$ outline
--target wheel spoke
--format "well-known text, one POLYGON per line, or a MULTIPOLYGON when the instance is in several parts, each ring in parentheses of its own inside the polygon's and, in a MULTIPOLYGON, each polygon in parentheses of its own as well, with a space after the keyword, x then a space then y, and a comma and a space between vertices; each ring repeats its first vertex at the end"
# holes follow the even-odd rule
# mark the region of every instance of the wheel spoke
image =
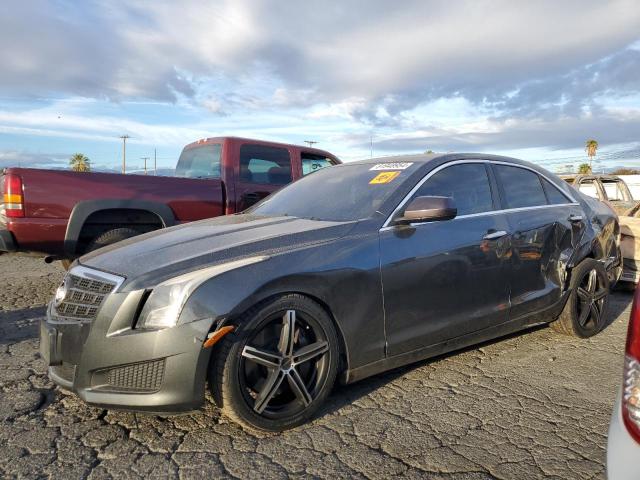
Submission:
POLYGON ((272 369, 278 369, 280 365, 281 360, 281 356, 277 354, 266 351, 260 350, 256 348, 249 346, 245 346, 242 352, 242 356, 256 363, 272 369))
POLYGON ((313 399, 308 391, 304 382, 295 368, 291 368, 287 375, 287 379, 290 387, 298 399, 303 402, 305 407, 309 405, 313 399))
POLYGON ((323 354, 329 350, 329 346, 327 341, 319 341, 301 348, 293 354, 293 364, 298 365, 302 363, 315 358, 323 354))
POLYGON ((607 296, 609 292, 608 291, 607 289, 603 288, 595 292, 594 297, 594 298, 596 301, 601 300, 607 296))
POLYGON ((278 347, 279 352, 284 356, 288 356, 292 355, 295 336, 295 330, 296 314, 295 310, 288 310, 283 317, 283 322, 278 347))
POLYGON ((279 369, 275 369, 270 372, 265 382, 254 403, 254 410, 259 414, 261 414, 267 406, 269 402, 274 396, 283 381, 285 374, 279 369))
POLYGON ((592 269, 589 273, 587 287, 587 291, 592 294, 595 293, 597 286, 597 273, 595 269, 592 269))
POLYGON ((590 305, 590 313, 593 320, 596 326, 600 324, 600 321, 601 313, 596 303, 595 302, 590 305))
POLYGON ((578 287, 577 292, 578 297, 579 297, 582 302, 585 302, 589 300, 590 295, 588 291, 581 287, 578 287))
POLYGON ((584 302, 581 307, 581 311, 578 319, 578 323, 582 326, 586 326, 587 323, 589 318, 590 312, 590 305, 588 302, 584 302))

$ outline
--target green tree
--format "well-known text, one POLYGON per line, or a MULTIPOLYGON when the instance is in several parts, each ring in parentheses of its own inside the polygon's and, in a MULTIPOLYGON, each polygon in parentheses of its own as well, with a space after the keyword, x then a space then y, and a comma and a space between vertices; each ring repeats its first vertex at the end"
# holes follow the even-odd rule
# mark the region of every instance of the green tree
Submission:
POLYGON ((598 147, 598 142, 594 139, 589 139, 588 141, 587 139, 585 146, 585 150, 589 158, 589 165, 591 169, 593 159, 596 155, 598 147))
POLYGON ((90 163, 91 163, 89 158, 83 154, 79 153, 74 153, 71 157, 69 161, 70 166, 73 171, 80 172, 90 172, 91 168, 90 163))
POLYGON ((578 173, 581 174, 588 174, 592 173, 592 168, 590 164, 588 163, 582 163, 584 164, 580 164, 578 168, 578 173))
POLYGON ((433 154, 434 152, 433 150, 429 149, 424 153, 427 154, 433 154))

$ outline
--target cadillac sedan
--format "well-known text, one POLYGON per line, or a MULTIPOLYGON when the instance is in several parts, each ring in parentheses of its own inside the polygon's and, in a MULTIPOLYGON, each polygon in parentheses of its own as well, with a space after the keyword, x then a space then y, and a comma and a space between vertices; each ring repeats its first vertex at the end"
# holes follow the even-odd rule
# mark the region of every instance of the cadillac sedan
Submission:
POLYGON ((232 418, 250 428, 277 431, 297 426, 313 416, 338 380, 348 384, 383 371, 548 322, 561 332, 587 338, 603 329, 610 283, 620 276, 619 229, 615 214, 604 204, 583 195, 543 168, 511 158, 474 154, 446 154, 373 159, 320 170, 275 193, 242 214, 197 222, 143 235, 91 253, 75 263, 60 286, 41 325, 41 351, 52 380, 92 405, 141 411, 168 413, 197 409, 203 402, 207 382, 217 405, 232 418))

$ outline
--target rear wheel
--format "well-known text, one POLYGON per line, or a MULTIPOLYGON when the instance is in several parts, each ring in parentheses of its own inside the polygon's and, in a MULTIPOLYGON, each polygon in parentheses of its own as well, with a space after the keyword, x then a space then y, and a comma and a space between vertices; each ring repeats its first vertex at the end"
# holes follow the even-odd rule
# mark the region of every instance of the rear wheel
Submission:
POLYGON ((606 323, 606 314, 610 289, 608 275, 602 263, 590 258, 586 258, 571 271, 570 292, 569 297, 563 311, 557 320, 552 323, 552 327, 559 332, 583 338, 591 337, 601 331, 606 323))
POLYGON ((122 227, 109 230, 99 235, 92 240, 87 247, 85 253, 104 247, 141 234, 142 232, 133 228, 127 227, 122 227))
POLYGON ((300 295, 290 294, 251 309, 240 319, 236 330, 224 338, 214 354, 209 377, 214 399, 225 414, 249 428, 270 431, 280 431, 300 425, 312 417, 330 393, 337 374, 339 351, 337 334, 332 321, 324 309, 309 299, 300 295))
MULTIPOLYGON (((122 227, 109 230, 97 236, 91 240, 84 251, 84 253, 88 253, 92 251, 124 240, 133 237, 137 236, 144 233, 136 229, 129 227, 122 227)), ((69 270, 70 267, 74 260, 72 259, 64 259, 60 262, 65 270, 69 270)))

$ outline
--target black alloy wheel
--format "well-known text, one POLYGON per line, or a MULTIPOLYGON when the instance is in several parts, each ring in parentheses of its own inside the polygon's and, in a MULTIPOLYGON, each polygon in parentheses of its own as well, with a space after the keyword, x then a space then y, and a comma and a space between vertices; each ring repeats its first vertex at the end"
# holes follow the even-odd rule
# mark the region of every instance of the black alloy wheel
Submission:
POLYGON ((298 425, 311 417, 329 393, 336 377, 339 352, 336 332, 332 321, 321 307, 301 295, 288 295, 266 305, 257 307, 246 314, 244 320, 239 322, 238 329, 224 339, 219 352, 214 359, 212 373, 215 400, 230 416, 251 428, 274 431, 279 431, 298 425))
POLYGON ((608 282, 606 287, 605 282, 599 277, 597 269, 593 268, 583 277, 581 283, 577 288, 577 292, 576 299, 577 303, 578 325, 584 329, 592 329, 597 328, 602 324, 605 302, 609 293, 608 282))
POLYGON ((602 263, 590 258, 586 258, 571 271, 570 292, 569 297, 563 311, 559 317, 552 325, 556 330, 567 334, 585 338, 595 335, 603 329, 607 321, 607 310, 610 288, 608 275, 602 263))

